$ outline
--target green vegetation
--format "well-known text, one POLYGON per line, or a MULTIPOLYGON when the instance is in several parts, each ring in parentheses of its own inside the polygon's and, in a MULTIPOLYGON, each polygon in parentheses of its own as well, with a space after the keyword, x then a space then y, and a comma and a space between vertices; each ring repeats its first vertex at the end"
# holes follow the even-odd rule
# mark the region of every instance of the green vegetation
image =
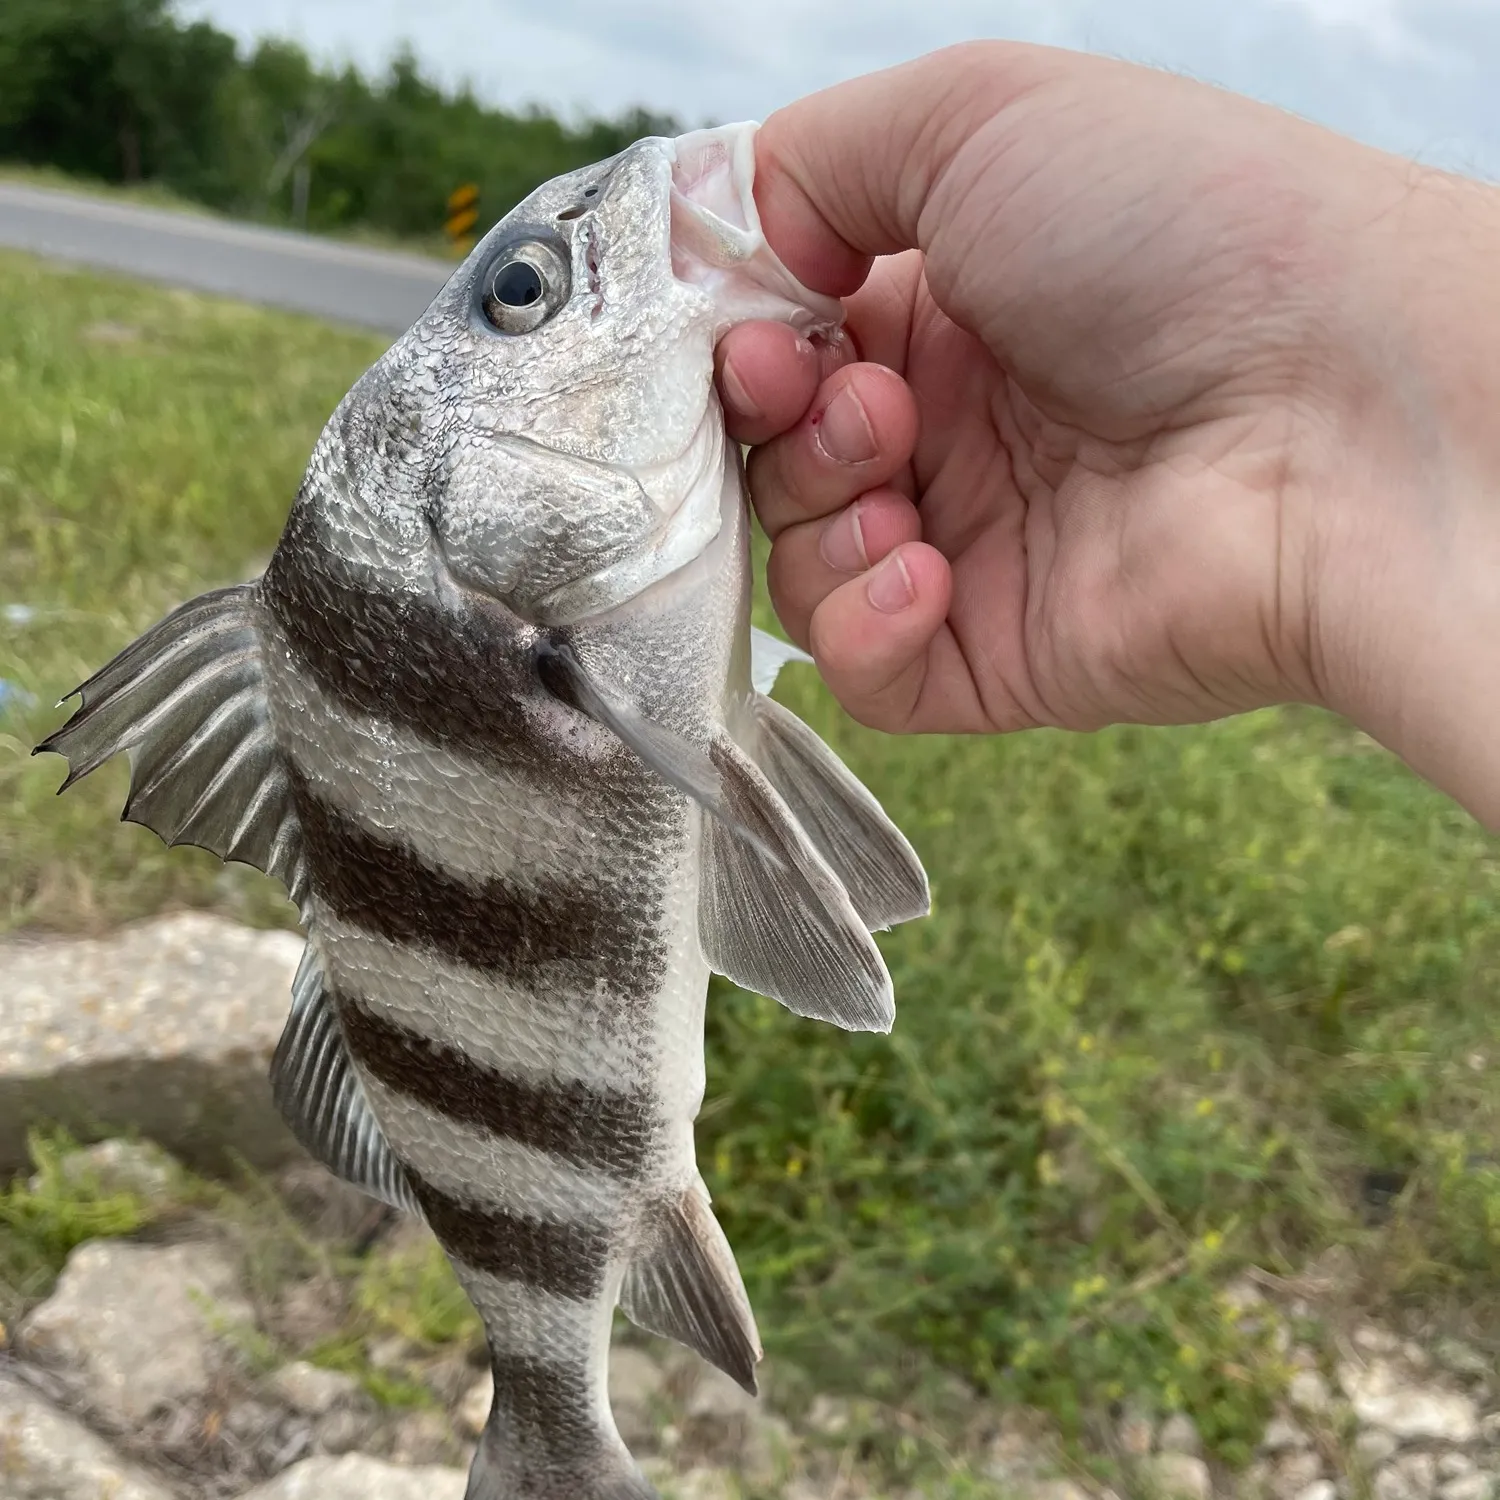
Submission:
POLYGON ((69 1138, 35 1132, 28 1138, 34 1171, 0 1189, 0 1343, 3 1339, 6 1322, 47 1293, 71 1251, 88 1240, 134 1234, 153 1221, 158 1209, 137 1193, 104 1183, 98 1174, 81 1166, 81 1159, 70 1160, 75 1147, 69 1138))
MULTIPOLYGON (((810 675, 789 670, 781 694, 835 744, 910 832, 934 876, 935 916, 881 939, 896 978, 899 1018, 893 1037, 847 1037, 725 987, 712 998, 700 1160, 755 1300, 769 1349, 793 1353, 820 1381, 884 1398, 912 1377, 910 1349, 1078 1424, 1082 1409, 1124 1394, 1188 1408, 1223 1455, 1243 1458, 1279 1369, 1262 1330, 1249 1335, 1220 1291, 1249 1262, 1289 1275, 1333 1243, 1353 1252, 1348 1301, 1465 1308, 1470 1339, 1500 1345, 1500 1028, 1493 997, 1500 960, 1500 884, 1493 844, 1468 819, 1345 725, 1309 712, 1268 713, 1205 729, 898 741, 859 731, 838 714, 810 675), (1361 1198, 1367 1170, 1399 1174, 1405 1189, 1378 1222, 1361 1198)), ((115 823, 125 779, 114 766, 54 801, 62 763, 26 753, 57 719, 52 701, 180 598, 254 571, 273 545, 318 428, 378 345, 313 323, 0 258, 0 397, 8 438, 0 458, 0 606, 30 606, 28 623, 0 622, 0 672, 38 700, 0 719, 0 925, 80 930, 182 904, 213 906, 262 923, 290 921, 289 909, 261 878, 115 823)), ((447 1276, 429 1263, 384 1263, 361 1284, 361 1318, 430 1342, 468 1336, 447 1276)))
POLYGON ((0 157, 109 183, 153 183, 187 199, 243 216, 343 231, 352 227, 431 239, 439 233, 449 193, 464 183, 478 186, 481 231, 539 183, 570 169, 604 159, 644 134, 678 132, 677 123, 639 109, 613 121, 587 120, 570 126, 539 110, 517 113, 484 107, 467 93, 450 96, 423 79, 409 55, 396 59, 385 79, 372 82, 353 70, 322 72, 292 43, 266 40, 247 56, 238 55, 233 39, 204 22, 187 24, 174 17, 169 0, 8 0, 0 10, 0 157))

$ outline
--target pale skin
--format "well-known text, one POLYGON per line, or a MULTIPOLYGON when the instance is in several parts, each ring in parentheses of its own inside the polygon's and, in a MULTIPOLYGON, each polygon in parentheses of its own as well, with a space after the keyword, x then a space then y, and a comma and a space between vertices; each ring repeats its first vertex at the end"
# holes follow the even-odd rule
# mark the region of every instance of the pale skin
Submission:
POLYGON ((1042 725, 1087 731, 1113 722, 1186 723, 1293 700, 1343 713, 1495 828, 1500 813, 1500 191, 1383 154, 1271 109, 1170 75, 1065 52, 986 42, 957 48, 811 96, 771 116, 758 136, 756 195, 770 243, 808 286, 848 298, 850 347, 817 351, 780 325, 742 325, 719 346, 720 385, 733 434, 749 444, 754 504, 773 542, 768 581, 779 616, 856 719, 891 732, 1001 732, 1042 725))

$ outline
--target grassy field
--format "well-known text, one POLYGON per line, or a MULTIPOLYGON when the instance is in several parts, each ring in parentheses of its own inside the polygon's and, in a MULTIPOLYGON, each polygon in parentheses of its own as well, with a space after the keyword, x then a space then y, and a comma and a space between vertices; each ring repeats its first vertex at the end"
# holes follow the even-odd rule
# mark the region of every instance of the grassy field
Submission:
MULTIPOLYGON (((900 1008, 894 1036, 849 1038, 726 987, 713 1001, 700 1157, 773 1351, 791 1351, 828 1381, 886 1396, 911 1377, 912 1350, 1078 1425, 1085 1410, 1124 1396, 1190 1411, 1225 1457, 1243 1459, 1281 1371, 1264 1333, 1245 1333, 1220 1290, 1247 1263, 1290 1276, 1332 1244, 1348 1246, 1355 1269, 1336 1294, 1349 1307, 1414 1308, 1500 1350, 1499 877, 1492 840, 1348 726, 1308 712, 1268 713, 1206 729, 896 741, 851 727, 807 673, 788 672, 780 695, 833 742, 912 835, 934 878, 935 916, 883 939, 900 1008), (1368 1173, 1399 1194, 1376 1213, 1368 1173)), ((89 931, 180 904, 214 907, 257 923, 288 922, 289 910, 263 878, 116 823, 125 777, 116 765, 54 801, 62 763, 27 757, 61 694, 180 598, 257 571, 276 539, 315 433, 379 344, 307 321, 0 258, 0 676, 14 685, 0 716, 0 927, 89 931)))

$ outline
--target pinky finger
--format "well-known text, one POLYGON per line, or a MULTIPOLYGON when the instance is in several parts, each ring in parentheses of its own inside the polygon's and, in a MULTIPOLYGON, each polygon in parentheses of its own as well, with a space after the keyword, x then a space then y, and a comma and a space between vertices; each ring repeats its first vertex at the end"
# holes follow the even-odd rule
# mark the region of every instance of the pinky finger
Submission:
MULTIPOLYGON (((953 585, 947 559, 931 545, 913 541, 897 547, 880 564, 829 593, 811 614, 810 647, 825 680, 846 710, 863 724, 890 732, 909 732, 928 728, 963 729, 966 723, 923 722, 934 698, 947 699, 942 684, 928 680, 935 668, 960 671, 968 678, 945 624, 953 585)), ((961 697, 973 698, 972 679, 952 684, 961 697)))

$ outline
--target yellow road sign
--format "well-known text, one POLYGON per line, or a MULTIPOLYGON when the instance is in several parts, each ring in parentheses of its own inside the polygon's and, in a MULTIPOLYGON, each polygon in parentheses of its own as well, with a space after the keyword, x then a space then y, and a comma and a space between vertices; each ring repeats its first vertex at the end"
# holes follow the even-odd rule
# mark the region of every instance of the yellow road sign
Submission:
POLYGON ((444 230, 453 251, 460 256, 467 254, 474 242, 472 231, 478 220, 479 187, 473 183, 466 183, 455 189, 447 198, 447 215, 444 225, 444 230))

